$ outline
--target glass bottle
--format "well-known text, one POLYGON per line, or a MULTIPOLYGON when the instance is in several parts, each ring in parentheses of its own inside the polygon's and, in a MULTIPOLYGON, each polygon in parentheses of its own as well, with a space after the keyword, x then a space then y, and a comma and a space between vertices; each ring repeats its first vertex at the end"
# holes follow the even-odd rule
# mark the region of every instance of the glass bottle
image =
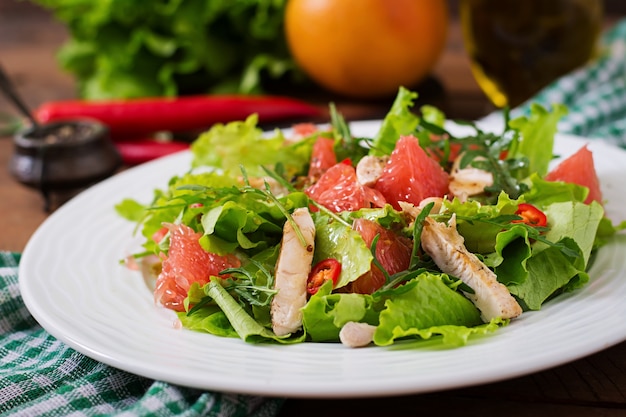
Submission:
POLYGON ((459 10, 465 46, 471 62, 473 75, 481 88, 496 107, 514 107, 528 99, 555 79, 586 63, 595 54, 602 23, 603 6, 601 0, 460 0, 459 10))

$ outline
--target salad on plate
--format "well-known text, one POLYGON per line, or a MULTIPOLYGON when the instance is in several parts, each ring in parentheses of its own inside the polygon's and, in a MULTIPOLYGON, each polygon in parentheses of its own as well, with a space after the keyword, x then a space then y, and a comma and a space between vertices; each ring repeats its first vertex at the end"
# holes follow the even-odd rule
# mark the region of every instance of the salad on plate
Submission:
POLYGON ((242 121, 216 125, 191 144, 192 162, 188 172, 173 177, 157 191, 149 204, 126 198, 116 206, 118 213, 135 223, 143 241, 142 249, 125 261, 152 282, 156 304, 176 312, 184 328, 257 343, 340 342, 347 346, 388 345, 404 340, 437 338, 446 347, 464 346, 470 337, 490 333, 548 302, 558 302, 558 295, 576 290, 589 282, 588 269, 598 248, 616 229, 606 217, 591 152, 585 147, 554 166, 553 144, 559 118, 568 110, 557 104, 550 110, 534 105, 530 115, 510 120, 505 111, 502 132, 486 131, 475 123, 446 121, 444 113, 428 105, 414 112, 413 107, 417 94, 402 87, 374 137, 357 137, 331 104, 331 122, 327 127, 301 123, 286 131, 262 132, 254 115, 242 121))

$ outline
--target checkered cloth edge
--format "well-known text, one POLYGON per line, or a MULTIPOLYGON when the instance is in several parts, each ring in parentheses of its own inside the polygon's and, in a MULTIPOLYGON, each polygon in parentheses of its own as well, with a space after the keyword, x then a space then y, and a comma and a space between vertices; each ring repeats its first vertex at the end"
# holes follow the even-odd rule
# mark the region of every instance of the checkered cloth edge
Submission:
POLYGON ((0 415, 49 416, 148 416, 269 417, 277 415, 284 401, 280 399, 202 391, 173 385, 140 377, 105 365, 80 354, 56 339, 43 330, 29 313, 24 304, 19 291, 18 280, 18 267, 21 254, 0 251, 0 415))
POLYGON ((532 103, 537 103, 549 108, 557 102, 568 106, 569 112, 559 123, 559 131, 578 135, 588 138, 601 138, 617 146, 626 147, 626 19, 618 22, 603 34, 598 56, 586 65, 553 82, 525 103, 512 111, 512 116, 527 114, 532 103))

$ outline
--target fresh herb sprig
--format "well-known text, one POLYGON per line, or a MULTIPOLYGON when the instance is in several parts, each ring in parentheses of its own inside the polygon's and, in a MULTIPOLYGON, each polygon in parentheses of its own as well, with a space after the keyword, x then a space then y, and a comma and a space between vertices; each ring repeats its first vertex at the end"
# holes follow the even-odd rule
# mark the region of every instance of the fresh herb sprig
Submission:
POLYGON ((369 142, 372 140, 368 138, 357 138, 353 136, 349 126, 342 114, 337 109, 334 103, 330 103, 329 108, 332 130, 335 143, 334 148, 337 160, 341 160, 350 159, 355 165, 369 150, 369 142))
MULTIPOLYGON (((262 307, 270 305, 273 296, 278 292, 274 288, 274 275, 264 265, 252 259, 248 259, 248 263, 256 268, 257 272, 251 271, 249 267, 230 268, 220 271, 219 275, 230 275, 228 278, 222 279, 222 285, 224 289, 235 296, 242 308, 247 309, 247 305, 262 307), (258 273, 260 277, 255 276, 258 273)), ((207 294, 186 313, 190 315, 203 308, 213 304, 213 298, 207 294)))
MULTIPOLYGON (((268 306, 273 296, 278 291, 274 289, 274 275, 262 264, 253 259, 249 259, 250 263, 257 268, 263 279, 257 279, 255 275, 247 269, 242 267, 238 268, 229 268, 219 273, 222 274, 230 274, 232 278, 227 279, 223 286, 228 292, 232 291, 237 294, 240 298, 246 300, 250 305, 261 306, 268 306), (265 283, 261 286, 259 282, 265 283)), ((240 302, 244 308, 245 303, 240 302)))
POLYGON ((459 168, 474 167, 491 173, 493 177, 493 184, 485 188, 484 203, 494 203, 502 190, 513 199, 517 198, 528 190, 528 186, 519 179, 528 167, 528 160, 524 157, 511 158, 508 154, 509 149, 516 136, 516 132, 508 126, 508 111, 505 111, 505 127, 503 132, 499 134, 485 131, 474 122, 458 121, 457 124, 467 126, 475 130, 472 134, 465 136, 455 136, 443 127, 431 123, 422 118, 417 129, 420 142, 430 154, 435 156, 440 160, 443 167, 449 172, 452 163, 451 158, 453 148, 460 155, 459 168))

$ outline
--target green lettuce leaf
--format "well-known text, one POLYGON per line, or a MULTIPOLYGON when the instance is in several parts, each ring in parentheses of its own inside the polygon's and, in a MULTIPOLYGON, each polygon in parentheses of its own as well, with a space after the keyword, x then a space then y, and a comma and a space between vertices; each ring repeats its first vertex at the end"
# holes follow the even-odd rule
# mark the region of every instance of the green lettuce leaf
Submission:
MULTIPOLYGON (((518 298, 525 309, 539 310, 544 302, 559 293, 579 288, 589 280, 588 274, 576 266, 576 259, 568 258, 558 247, 552 246, 533 255, 526 263, 528 271, 527 279, 523 282, 508 285, 509 291, 518 298)), ((570 249, 580 251, 574 241, 570 239, 565 239, 559 243, 567 244, 570 249)))
POLYGON ((425 105, 420 107, 420 111, 422 115, 422 119, 429 123, 429 124, 443 128, 446 122, 446 117, 444 113, 439 109, 433 106, 429 105, 425 105))
POLYGON ((493 265, 499 281, 507 285, 511 293, 516 296, 525 309, 538 310, 545 301, 560 293, 578 288, 587 282, 589 278, 586 272, 591 253, 595 246, 597 231, 605 210, 597 203, 587 204, 574 201, 551 203, 544 208, 550 229, 543 234, 543 238, 554 244, 538 241, 531 244, 526 229, 521 227, 514 227, 498 235, 495 253, 487 257, 488 265, 493 265))
POLYGON ((189 313, 181 312, 177 314, 183 326, 184 327, 191 330, 204 332, 223 337, 239 338, 239 336, 236 331, 230 323, 225 313, 217 305, 208 307, 204 307, 189 313))
POLYGON ((207 1, 179 0, 160 2, 149 2, 118 0, 97 1, 85 0, 34 0, 39 4, 53 11, 57 19, 66 24, 70 37, 58 54, 60 65, 76 77, 81 96, 88 99, 129 98, 152 96, 170 96, 194 93, 261 93, 268 83, 278 80, 295 84, 303 82, 306 78, 296 66, 288 51, 283 26, 286 0, 207 1))
POLYGON ((208 167, 219 170, 225 174, 235 178, 242 176, 242 166, 250 177, 261 177, 265 176, 264 166, 273 169, 279 164, 285 178, 290 178, 297 174, 304 172, 308 165, 315 137, 288 145, 281 130, 275 130, 271 136, 266 135, 257 125, 258 119, 257 114, 252 114, 244 121, 237 121, 224 124, 216 124, 209 130, 200 135, 191 145, 191 151, 193 156, 192 167, 208 167))
POLYGON ((315 295, 310 298, 303 310, 303 323, 310 340, 316 342, 335 342, 339 340, 339 333, 344 324, 351 321, 376 324, 378 319, 373 304, 373 299, 371 295, 340 293, 330 294, 331 286, 329 281, 322 286, 315 295))
POLYGON ((411 91, 401 86, 391 108, 384 118, 380 128, 373 140, 369 154, 377 156, 386 155, 390 154, 393 150, 397 141, 401 135, 413 134, 419 123, 419 117, 410 110, 414 101, 417 97, 417 93, 411 91))
POLYGON ((423 273, 405 285, 404 289, 394 296, 386 300, 384 310, 380 313, 378 325, 374 334, 374 344, 381 346, 392 344, 395 340, 412 336, 417 336, 423 339, 427 339, 437 334, 443 336, 442 343, 447 346, 461 346, 465 344, 471 334, 481 334, 495 330, 500 322, 483 324, 478 310, 469 300, 459 293, 451 289, 443 280, 441 275, 423 273))
MULTIPOLYGON (((283 226, 286 218, 273 201, 269 200, 261 193, 242 193, 236 188, 232 188, 232 195, 220 195, 220 199, 202 204, 205 209, 201 218, 202 229, 205 235, 200 242, 207 251, 220 254, 231 253, 237 248, 257 252, 278 243, 282 237, 283 226)), ((296 191, 278 200, 288 211, 298 207, 306 207, 309 198, 304 194, 296 191)))
POLYGON ((207 238, 205 250, 220 254, 231 253, 238 247, 249 249, 261 247, 266 248, 268 244, 278 241, 282 235, 282 225, 267 220, 261 214, 238 202, 228 201, 221 205, 214 207, 203 215, 201 221, 205 235, 207 238), (230 241, 231 245, 225 243, 230 241))
POLYGON ((528 272, 526 264, 532 254, 531 243, 528 235, 528 231, 525 227, 515 226, 507 230, 499 233, 496 238, 495 252, 488 257, 489 261, 485 263, 489 266, 493 266, 499 281, 506 285, 525 282, 528 276, 528 272))
MULTIPOLYGON (((579 265, 580 269, 585 270, 587 266, 595 241, 598 228, 601 221, 604 216, 604 210, 602 206, 595 201, 590 204, 586 204, 573 201, 567 202, 555 203, 545 207, 544 211, 549 220, 550 230, 545 234, 545 238, 553 242, 557 242, 564 238, 572 238, 580 249, 583 263, 579 265)), ((538 242, 534 250, 540 250, 543 246, 538 242)))
POLYGON ((496 237, 502 230, 502 225, 492 221, 504 216, 510 216, 514 214, 517 209, 518 201, 510 199, 505 193, 500 193, 498 200, 495 205, 483 204, 474 200, 466 202, 462 202, 456 198, 451 201, 444 199, 444 206, 447 211, 451 213, 456 213, 457 223, 457 230, 464 237, 466 249, 474 253, 485 254, 493 252, 496 242, 496 237))
POLYGON ((530 116, 522 116, 510 121, 509 126, 520 133, 521 138, 511 144, 508 157, 513 158, 523 156, 527 158, 528 162, 527 172, 525 176, 536 173, 543 177, 548 171, 550 161, 554 158, 552 151, 554 144, 554 136, 556 132, 558 122, 563 115, 567 114, 567 108, 563 105, 558 104, 554 105, 551 112, 547 110, 540 105, 536 103, 530 106, 530 116))
POLYGON ((118 215, 127 220, 134 222, 138 222, 142 219, 146 209, 146 206, 133 199, 127 198, 120 202, 115 205, 115 209, 118 215))
POLYGON ((306 334, 294 335, 278 336, 272 331, 258 322, 245 311, 237 301, 222 287, 217 279, 213 279, 205 285, 205 293, 210 296, 217 305, 221 309, 238 336, 243 340, 250 343, 256 343, 273 341, 285 344, 303 342, 306 334))
POLYGON ((314 264, 322 260, 329 258, 333 258, 339 261, 342 265, 341 272, 337 283, 336 288, 342 287, 355 280, 362 275, 370 270, 373 257, 371 252, 358 232, 347 226, 337 221, 331 221, 329 217, 318 213, 314 218, 316 229, 316 236, 315 240, 316 246, 314 260, 314 264))
POLYGON ((533 204, 540 209, 553 203, 575 201, 584 202, 589 192, 588 188, 577 184, 558 181, 546 181, 534 173, 525 181, 529 184, 530 190, 523 195, 523 199, 527 202, 533 204))
POLYGON ((404 229, 407 225, 407 220, 403 213, 394 209, 390 204, 386 204, 383 208, 363 208, 355 211, 342 213, 343 216, 350 221, 358 218, 362 218, 377 222, 377 223, 386 228, 397 230, 404 229))

